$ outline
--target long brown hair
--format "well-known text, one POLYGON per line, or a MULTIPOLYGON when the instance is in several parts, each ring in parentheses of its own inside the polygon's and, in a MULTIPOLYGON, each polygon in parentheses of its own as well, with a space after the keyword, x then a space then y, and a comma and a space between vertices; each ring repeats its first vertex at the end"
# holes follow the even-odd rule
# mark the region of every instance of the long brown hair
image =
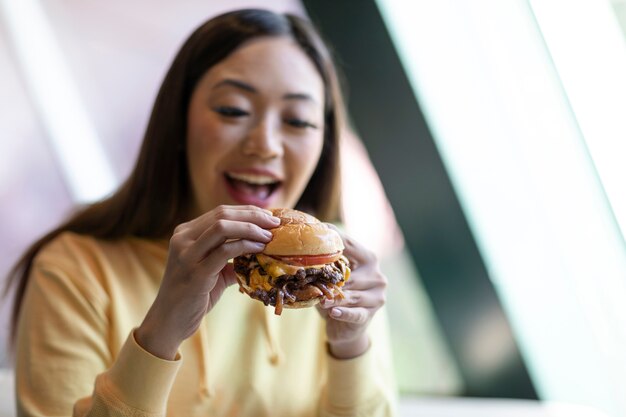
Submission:
POLYGON ((327 48, 311 24, 296 16, 255 9, 246 9, 223 14, 208 21, 195 30, 180 49, 163 81, 155 101, 136 164, 130 176, 112 196, 80 209, 61 225, 41 238, 29 247, 10 272, 5 295, 15 288, 15 298, 11 322, 11 339, 14 343, 21 306, 34 259, 41 249, 62 232, 68 231, 109 240, 130 236, 156 239, 169 237, 176 226, 187 219, 191 196, 185 147, 188 104, 194 87, 206 71, 225 58, 246 41, 259 36, 284 36, 292 38, 312 61, 322 78, 325 88, 325 127, 323 151, 317 166, 297 205, 301 209, 311 212, 323 220, 330 221, 339 219, 339 138, 344 111, 337 75, 327 48))

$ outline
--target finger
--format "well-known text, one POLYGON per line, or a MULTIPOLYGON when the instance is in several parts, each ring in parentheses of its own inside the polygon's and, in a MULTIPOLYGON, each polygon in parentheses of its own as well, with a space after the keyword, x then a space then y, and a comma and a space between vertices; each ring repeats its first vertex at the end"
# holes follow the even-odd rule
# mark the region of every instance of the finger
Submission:
POLYGON ((367 249, 367 248, 339 229, 333 223, 326 223, 326 225, 337 232, 343 240, 345 248, 343 252, 345 256, 349 259, 352 269, 358 269, 360 265, 366 264, 371 262, 376 259, 374 253, 367 249))
POLYGON ((194 239, 198 238, 201 234, 217 220, 228 220, 252 223, 257 225, 262 228, 268 229, 277 227, 280 223, 280 219, 272 215, 271 211, 254 206, 248 205, 246 206, 220 206, 187 223, 187 227, 191 230, 190 236, 194 239))
POLYGON ((353 271, 360 269, 364 266, 369 265, 376 263, 376 258, 375 254, 364 246, 360 244, 350 237, 346 237, 344 240, 344 244, 345 248, 343 253, 348 259, 350 263, 350 266, 353 271))
POLYGON ((335 320, 345 322, 357 324, 365 324, 369 320, 370 314, 370 310, 366 308, 362 307, 334 307, 329 311, 329 316, 335 320))
POLYGON ((268 210, 252 205, 219 205, 213 209, 201 215, 195 219, 190 222, 190 223, 202 221, 202 219, 213 216, 220 217, 220 215, 239 211, 260 212, 264 213, 272 217, 272 211, 268 210))
POLYGON ((227 287, 228 286, 239 283, 238 282, 237 277, 232 264, 226 264, 222 270, 221 269, 221 274, 224 278, 224 281, 227 287))
POLYGON ((200 263, 201 269, 203 274, 216 274, 223 270, 229 259, 245 254, 261 252, 265 247, 264 243, 243 239, 242 240, 238 240, 226 242, 220 245, 208 254, 200 263))
POLYGON ((320 304, 321 308, 326 309, 330 309, 334 307, 362 307, 371 308, 383 306, 385 299, 384 292, 380 288, 368 291, 343 291, 345 297, 342 299, 338 297, 331 300, 323 299, 320 304))
POLYGON ((251 222, 257 224, 262 227, 275 227, 280 224, 280 218, 273 216, 271 211, 250 205, 245 206, 220 206, 212 211, 214 219, 223 219, 245 221, 251 222))
POLYGON ((272 238, 272 233, 252 223, 229 220, 218 220, 208 228, 204 232, 194 243, 189 249, 189 255, 192 260, 199 261, 216 248, 228 241, 246 240, 259 242, 264 244, 269 242, 272 238))
POLYGON ((350 278, 343 286, 346 290, 358 290, 362 291, 367 290, 374 288, 387 286, 387 278, 381 274, 377 273, 373 273, 366 276, 362 274, 352 274, 350 278))
POLYGON ((215 305, 225 290, 230 286, 237 282, 232 265, 226 265, 223 270, 210 293, 211 305, 215 305))

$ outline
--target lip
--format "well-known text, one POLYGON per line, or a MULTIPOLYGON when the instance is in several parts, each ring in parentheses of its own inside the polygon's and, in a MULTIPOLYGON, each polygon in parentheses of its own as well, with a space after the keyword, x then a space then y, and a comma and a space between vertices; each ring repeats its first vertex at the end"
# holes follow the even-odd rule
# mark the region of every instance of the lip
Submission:
POLYGON ((281 177, 275 173, 266 169, 258 168, 246 168, 242 169, 234 169, 225 171, 223 176, 222 176, 225 187, 229 195, 237 204, 246 205, 253 205, 262 208, 268 208, 272 207, 275 200, 282 188, 282 185, 278 185, 274 191, 265 199, 258 198, 241 192, 233 187, 227 179, 227 173, 235 173, 255 175, 262 175, 270 177, 278 181, 283 181, 281 177))
POLYGON ((283 181, 282 176, 277 174, 272 171, 267 169, 261 168, 249 167, 251 168, 241 168, 226 170, 224 174, 231 173, 240 174, 261 175, 270 177, 278 181, 283 181))

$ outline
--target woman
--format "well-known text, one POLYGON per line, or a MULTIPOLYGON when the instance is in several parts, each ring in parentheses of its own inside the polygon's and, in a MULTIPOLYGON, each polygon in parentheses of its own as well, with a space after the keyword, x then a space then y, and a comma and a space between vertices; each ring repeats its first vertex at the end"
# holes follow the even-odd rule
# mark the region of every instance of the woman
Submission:
POLYGON ((23 256, 11 278, 18 291, 14 313, 18 415, 133 416, 391 415, 393 392, 384 322, 377 312, 384 303, 385 278, 380 274, 375 257, 347 237, 345 253, 354 265, 344 300, 273 316, 271 310, 237 292, 230 257, 262 251, 278 221, 266 207, 298 207, 328 221, 338 218, 338 145, 342 106, 337 80, 328 52, 310 25, 297 17, 258 10, 243 10, 218 16, 197 29, 180 49, 158 93, 136 167, 128 180, 112 197, 84 209, 35 244, 23 256))

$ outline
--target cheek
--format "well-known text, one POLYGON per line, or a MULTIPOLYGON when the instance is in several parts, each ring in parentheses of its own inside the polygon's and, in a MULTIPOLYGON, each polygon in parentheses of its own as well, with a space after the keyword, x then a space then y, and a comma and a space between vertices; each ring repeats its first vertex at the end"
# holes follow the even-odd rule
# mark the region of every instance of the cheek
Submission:
POLYGON ((187 143, 187 153, 190 175, 194 184, 195 188, 201 188, 207 184, 211 184, 215 179, 215 174, 219 169, 219 164, 224 158, 226 154, 230 151, 227 146, 229 141, 224 138, 219 126, 211 120, 210 115, 200 118, 195 118, 188 128, 187 143))
POLYGON ((303 141, 297 143, 290 149, 292 157, 289 162, 291 174, 297 185, 303 188, 309 180, 320 158, 323 144, 323 137, 316 137, 311 140, 303 141))
POLYGON ((205 116, 201 119, 197 118, 188 126, 187 146, 189 162, 198 161, 200 165, 205 165, 209 162, 214 163, 222 159, 224 155, 228 154, 236 144, 235 135, 232 128, 216 121, 211 114, 205 116))
POLYGON ((214 146, 214 140, 209 140, 209 138, 216 138, 215 125, 211 119, 210 115, 204 114, 199 114, 190 118, 188 126, 187 144, 191 157, 195 154, 205 152, 214 146))

